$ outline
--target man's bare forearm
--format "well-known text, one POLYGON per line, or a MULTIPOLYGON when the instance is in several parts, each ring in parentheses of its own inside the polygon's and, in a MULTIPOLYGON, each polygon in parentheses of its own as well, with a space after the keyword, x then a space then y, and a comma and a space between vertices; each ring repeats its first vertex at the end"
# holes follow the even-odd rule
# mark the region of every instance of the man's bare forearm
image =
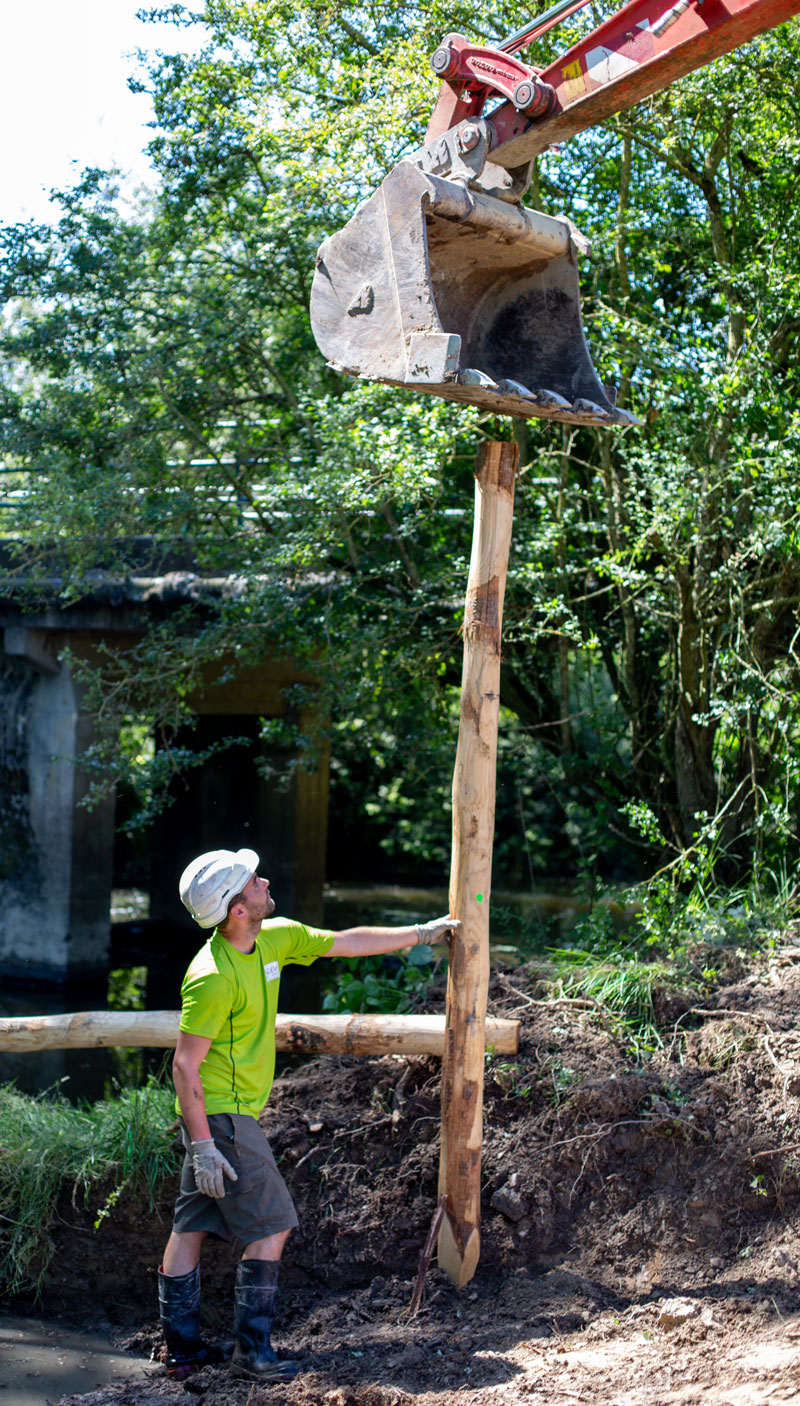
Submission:
POLYGON ((410 946, 441 941, 449 938, 449 934, 460 927, 459 921, 449 915, 443 918, 404 927, 355 927, 336 933, 333 946, 327 955, 337 957, 359 957, 394 952, 410 946))
POLYGON ((173 1064, 173 1078, 183 1120, 190 1138, 192 1142, 211 1138, 211 1134, 206 1113, 204 1089, 199 1073, 197 1069, 183 1067, 176 1060, 173 1064))
POLYGON ((356 957, 388 953, 417 944, 417 926, 401 928, 381 928, 361 926, 339 931, 335 936, 334 946, 329 955, 345 957, 356 957))

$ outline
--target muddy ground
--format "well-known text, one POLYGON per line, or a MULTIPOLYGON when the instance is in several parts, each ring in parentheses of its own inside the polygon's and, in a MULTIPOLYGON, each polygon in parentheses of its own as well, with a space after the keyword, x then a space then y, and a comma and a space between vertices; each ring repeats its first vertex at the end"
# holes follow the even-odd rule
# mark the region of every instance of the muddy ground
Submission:
MULTIPOLYGON (((210 1406, 475 1406, 672 1403, 750 1406, 800 1399, 800 945, 793 936, 759 965, 729 956, 726 977, 715 989, 670 996, 660 1007, 664 1045, 643 1059, 590 1003, 549 1000, 533 966, 501 971, 492 978, 491 1010, 521 1018, 520 1054, 490 1059, 487 1066, 482 1253, 477 1277, 460 1293, 433 1266, 418 1316, 406 1313, 436 1199, 440 1070, 436 1060, 320 1058, 280 1077, 264 1121, 302 1218, 285 1258, 276 1343, 303 1357, 305 1369, 292 1385, 268 1388, 233 1380, 224 1368, 208 1369, 180 1385, 164 1377, 156 1312, 156 1264, 170 1225, 170 1195, 154 1208, 120 1202, 95 1233, 96 1207, 66 1207, 57 1234, 58 1258, 43 1307, 97 1329, 113 1323, 121 1341, 154 1357, 137 1382, 61 1399, 61 1406, 158 1406, 195 1400, 210 1406)), ((234 1258, 226 1248, 209 1244, 202 1266, 210 1333, 229 1328, 234 1258)))

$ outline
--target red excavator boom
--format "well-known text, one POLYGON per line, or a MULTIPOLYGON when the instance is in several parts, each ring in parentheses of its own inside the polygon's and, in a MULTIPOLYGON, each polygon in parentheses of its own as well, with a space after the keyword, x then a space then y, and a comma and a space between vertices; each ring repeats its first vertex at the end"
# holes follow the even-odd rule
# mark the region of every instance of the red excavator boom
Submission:
MULTIPOLYGON (((548 104, 541 114, 527 112, 510 100, 492 112, 491 160, 509 169, 665 88, 678 79, 800 13, 800 0, 632 0, 546 68, 529 70, 548 104)), ((484 77, 491 62, 509 59, 506 44, 494 49, 477 49, 461 36, 451 34, 434 54, 434 64, 444 48, 452 53, 451 65, 425 139, 433 140, 465 118, 477 115, 474 100, 465 102, 460 98, 465 82, 476 86, 483 54, 484 77)), ((484 99, 501 90, 490 82, 484 88, 484 99)), ((566 9, 567 15, 582 6, 575 4, 566 9)))

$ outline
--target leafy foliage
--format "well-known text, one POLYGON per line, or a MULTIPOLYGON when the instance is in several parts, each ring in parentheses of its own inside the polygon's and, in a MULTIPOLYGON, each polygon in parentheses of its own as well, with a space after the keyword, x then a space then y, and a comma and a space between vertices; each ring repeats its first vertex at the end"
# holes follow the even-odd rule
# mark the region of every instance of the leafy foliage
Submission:
MULTIPOLYGON (((101 786, 119 770, 118 728, 131 715, 150 718, 166 740, 191 716, 191 698, 212 664, 282 651, 315 672, 334 725, 335 786, 357 781, 361 817, 398 864, 444 863, 462 593, 469 551, 470 473, 477 439, 511 434, 508 423, 383 387, 347 384, 317 356, 306 313, 316 245, 421 137, 436 88, 425 57, 448 29, 492 41, 520 23, 521 7, 502 3, 489 21, 456 4, 353 7, 329 0, 292 6, 211 0, 204 12, 209 44, 195 56, 155 54, 140 81, 153 90, 158 125, 151 149, 162 183, 160 195, 134 218, 120 214, 113 178, 94 171, 62 198, 58 225, 4 230, 0 271, 5 302, 0 437, 12 487, 4 526, 31 582, 58 572, 65 602, 85 594, 98 570, 145 573, 176 561, 207 578, 227 576, 225 590, 203 589, 130 651, 91 664, 102 727, 93 759, 101 786)), ((715 874, 733 882, 762 861, 796 853, 798 681, 797 337, 800 332, 796 113, 797 23, 791 22, 539 161, 529 199, 551 212, 569 214, 592 239, 595 254, 584 270, 584 309, 596 362, 644 424, 627 434, 533 423, 514 427, 523 456, 509 586, 502 694, 507 725, 498 817, 499 862, 523 882, 555 861, 594 880, 690 855, 714 856, 715 874)), ((533 57, 544 63, 586 24, 578 16, 543 39, 533 57)), ((191 14, 179 4, 168 11, 179 27, 191 14)), ((322 742, 305 739, 308 765, 322 742)))
POLYGON ((411 950, 408 957, 379 958, 370 957, 338 961, 327 979, 327 989, 323 997, 322 1010, 332 1012, 352 1012, 405 1013, 422 1007, 438 966, 431 948, 423 944, 411 950))
POLYGON ((761 871, 745 886, 735 889, 715 883, 713 855, 706 855, 704 864, 692 853, 627 893, 628 920, 622 929, 614 922, 609 904, 599 903, 575 924, 570 946, 548 948, 547 955, 555 970, 548 982, 552 996, 583 1000, 596 1008, 599 1018, 616 1030, 637 1058, 646 1057, 668 1037, 673 1041, 690 1028, 682 1023, 693 1014, 692 1008, 734 967, 749 963, 754 956, 772 951, 796 911, 796 897, 785 872, 761 871), (685 863, 691 864, 691 875, 682 872, 685 863))

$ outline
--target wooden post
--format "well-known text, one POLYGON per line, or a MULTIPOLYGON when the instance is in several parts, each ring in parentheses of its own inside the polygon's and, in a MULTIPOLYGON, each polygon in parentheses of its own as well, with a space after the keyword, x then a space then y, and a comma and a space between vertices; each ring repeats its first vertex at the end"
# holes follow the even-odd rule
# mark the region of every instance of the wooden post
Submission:
POLYGON ((449 912, 461 920, 461 929, 451 942, 442 1084, 442 1131, 439 1194, 446 1196, 446 1211, 439 1238, 438 1263, 458 1286, 466 1284, 475 1273, 480 1251, 480 1178, 486 1009, 489 977, 489 919, 495 802, 502 617, 513 517, 514 488, 520 453, 514 443, 492 442, 482 445, 477 458, 473 542, 464 618, 464 651, 459 735, 453 785, 453 834, 449 912))

